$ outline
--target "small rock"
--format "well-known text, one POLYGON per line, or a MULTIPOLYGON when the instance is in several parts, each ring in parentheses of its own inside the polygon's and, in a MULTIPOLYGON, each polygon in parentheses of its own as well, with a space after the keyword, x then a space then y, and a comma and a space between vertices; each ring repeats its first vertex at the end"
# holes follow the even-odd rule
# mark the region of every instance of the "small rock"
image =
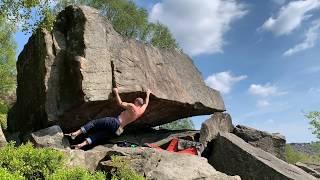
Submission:
POLYGON ((44 129, 31 133, 30 138, 29 140, 37 147, 43 147, 62 148, 66 148, 70 147, 69 141, 68 140, 64 135, 60 127, 56 125, 54 126, 49 127, 45 129, 44 129))

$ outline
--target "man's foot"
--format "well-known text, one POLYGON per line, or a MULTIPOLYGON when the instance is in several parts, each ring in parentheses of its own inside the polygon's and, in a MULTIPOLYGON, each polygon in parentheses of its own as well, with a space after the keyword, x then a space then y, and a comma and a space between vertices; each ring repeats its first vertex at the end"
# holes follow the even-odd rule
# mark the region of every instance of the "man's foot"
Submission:
POLYGON ((64 136, 68 136, 73 140, 75 140, 77 136, 77 134, 73 133, 66 133, 68 134, 64 134, 64 136))
POLYGON ((87 143, 89 142, 85 141, 81 143, 76 145, 71 145, 71 148, 74 149, 80 149, 89 144, 87 143))

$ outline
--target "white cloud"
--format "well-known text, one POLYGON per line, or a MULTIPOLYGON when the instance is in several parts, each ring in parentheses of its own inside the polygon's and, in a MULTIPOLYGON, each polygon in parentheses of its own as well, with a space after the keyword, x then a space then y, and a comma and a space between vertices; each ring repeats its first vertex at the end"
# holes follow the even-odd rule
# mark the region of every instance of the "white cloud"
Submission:
POLYGON ((158 21, 168 26, 171 31, 184 51, 191 55, 208 54, 223 52, 223 47, 226 43, 224 39, 224 35, 229 29, 232 22, 244 16, 247 12, 246 8, 240 3, 235 0, 173 0, 162 0, 162 1, 154 5, 150 14, 150 21, 154 22, 158 21))
POLYGON ((264 97, 272 96, 277 95, 282 95, 287 93, 285 92, 280 92, 276 86, 272 85, 269 84, 271 83, 268 83, 264 85, 256 84, 251 84, 249 88, 249 92, 253 95, 264 97))
POLYGON ((296 45, 292 48, 291 48, 284 52, 283 56, 290 56, 294 54, 304 50, 309 49, 315 46, 315 44, 319 37, 320 24, 320 20, 318 20, 313 22, 311 27, 310 27, 305 35, 305 37, 304 41, 296 45))
POLYGON ((207 77, 205 81, 208 86, 214 89, 216 89, 223 93, 224 94, 228 94, 231 90, 234 85, 238 82, 247 78, 247 76, 245 75, 237 76, 233 76, 230 71, 224 71, 226 72, 222 72, 210 75, 211 76, 207 77))
POLYGON ((290 2, 286 5, 281 8, 279 12, 277 17, 271 17, 262 25, 262 29, 270 31, 277 35, 285 35, 290 33, 301 25, 302 21, 303 21, 311 17, 310 11, 315 10, 320 8, 320 1, 318 0, 298 0, 296 1, 292 1, 290 2))
POLYGON ((267 107, 270 106, 270 102, 266 100, 261 100, 257 101, 257 106, 261 108, 267 107))

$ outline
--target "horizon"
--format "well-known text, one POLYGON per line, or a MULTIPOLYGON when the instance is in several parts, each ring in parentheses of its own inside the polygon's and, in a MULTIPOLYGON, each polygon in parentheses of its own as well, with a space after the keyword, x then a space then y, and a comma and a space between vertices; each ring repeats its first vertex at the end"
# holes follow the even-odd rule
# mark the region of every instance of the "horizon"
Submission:
MULTIPOLYGON (((178 0, 174 1, 166 0, 133 0, 138 6, 147 9, 150 21, 154 22, 158 21, 168 26, 184 52, 192 58, 195 65, 201 73, 207 85, 221 92, 226 106, 227 112, 231 114, 234 125, 241 124, 272 133, 277 132, 285 136, 288 143, 296 143, 316 141, 316 137, 311 132, 309 123, 304 117, 305 112, 320 109, 319 99, 320 95, 320 85, 317 81, 320 70, 320 63, 317 58, 320 54, 319 40, 320 26, 320 13, 315 10, 320 10, 320 0, 297 0, 293 1, 283 0, 270 0, 262 2, 253 2, 230 0, 231 1, 217 0, 213 1, 207 0, 200 1, 196 0, 178 0)), ((17 32, 15 38, 18 46, 17 55, 21 52, 30 35, 26 35, 21 32, 17 32)), ((192 117, 196 129, 200 129, 202 122, 211 116, 192 117)))

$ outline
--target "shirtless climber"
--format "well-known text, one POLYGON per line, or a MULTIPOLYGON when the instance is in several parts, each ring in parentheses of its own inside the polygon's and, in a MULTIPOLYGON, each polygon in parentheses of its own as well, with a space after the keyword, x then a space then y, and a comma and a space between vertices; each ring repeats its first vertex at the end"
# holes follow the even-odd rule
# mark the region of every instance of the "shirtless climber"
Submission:
POLYGON ((117 88, 113 88, 116 98, 118 105, 125 109, 118 117, 106 117, 98 119, 93 120, 89 122, 83 126, 78 130, 74 132, 69 134, 64 135, 69 136, 74 140, 78 135, 83 134, 87 134, 90 130, 92 133, 92 135, 89 135, 87 139, 79 144, 71 146, 77 149, 79 149, 85 146, 93 143, 105 137, 109 134, 114 135, 119 135, 123 132, 123 128, 127 125, 131 123, 141 117, 145 111, 147 107, 149 102, 149 97, 151 92, 148 88, 145 102, 145 104, 143 99, 139 97, 135 99, 134 103, 130 103, 124 102, 121 99, 117 88))

